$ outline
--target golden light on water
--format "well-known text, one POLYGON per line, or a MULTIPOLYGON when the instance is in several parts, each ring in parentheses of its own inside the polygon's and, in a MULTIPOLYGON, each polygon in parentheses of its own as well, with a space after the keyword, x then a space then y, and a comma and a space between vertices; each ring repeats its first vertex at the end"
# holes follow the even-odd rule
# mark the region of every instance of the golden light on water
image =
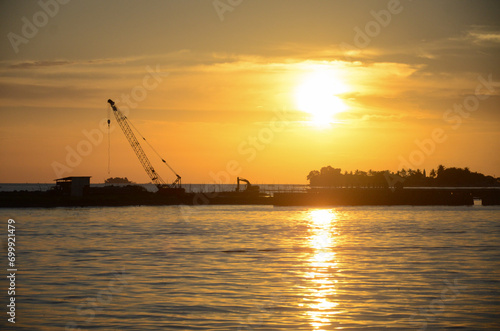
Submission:
POLYGON ((335 115, 348 110, 348 106, 340 96, 349 91, 349 87, 335 70, 322 68, 314 71, 306 76, 297 88, 295 92, 295 99, 298 109, 311 115, 311 122, 317 126, 322 127, 326 126, 335 120, 335 115))
POLYGON ((306 297, 306 304, 309 308, 308 313, 311 325, 316 330, 323 330, 324 326, 331 325, 333 316, 338 313, 335 309, 339 304, 333 300, 336 294, 336 281, 334 278, 335 269, 337 265, 334 248, 336 243, 335 238, 337 232, 335 225, 337 217, 334 210, 321 209, 319 210, 313 210, 309 212, 311 231, 309 239, 310 247, 314 250, 309 260, 310 271, 306 276, 308 283, 306 297))

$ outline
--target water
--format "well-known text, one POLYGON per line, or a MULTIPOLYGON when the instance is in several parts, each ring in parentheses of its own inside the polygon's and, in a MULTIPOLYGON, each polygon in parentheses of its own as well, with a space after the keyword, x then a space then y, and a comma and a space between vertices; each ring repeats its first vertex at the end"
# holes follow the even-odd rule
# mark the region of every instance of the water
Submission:
MULTIPOLYGON (((386 328, 396 330, 492 330, 500 327, 500 207, 347 207, 330 209, 276 208, 269 206, 201 206, 189 207, 167 206, 149 207, 25 209, 0 209, 3 266, 6 265, 7 219, 16 219, 17 266, 16 285, 16 330, 378 330, 386 328)), ((2 308, 6 311, 8 283, 3 275, 0 282, 2 290, 2 308)), ((0 329, 13 329, 2 311, 0 329)))

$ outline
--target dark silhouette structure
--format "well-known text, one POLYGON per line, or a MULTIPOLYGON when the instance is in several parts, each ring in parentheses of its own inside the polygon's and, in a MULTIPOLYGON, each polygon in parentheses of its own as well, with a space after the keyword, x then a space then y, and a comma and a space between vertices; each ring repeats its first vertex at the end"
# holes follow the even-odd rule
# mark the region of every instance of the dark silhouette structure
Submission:
POLYGON ((67 177, 56 179, 56 183, 55 190, 66 196, 77 197, 82 197, 85 189, 87 189, 90 185, 90 176, 74 176, 70 177, 67 177))
POLYGON ((459 168, 453 167, 447 168, 440 164, 437 170, 432 169, 428 177, 425 170, 415 169, 403 169, 394 173, 387 170, 383 171, 376 171, 370 170, 367 172, 358 170, 342 173, 340 168, 334 168, 330 166, 323 167, 320 171, 314 170, 309 173, 307 177, 311 187, 350 188, 383 188, 420 187, 500 187, 500 178, 496 178, 479 173, 470 171, 469 168, 459 168))
POLYGON ((307 175, 311 188, 308 193, 296 194, 281 194, 275 195, 275 204, 282 205, 328 206, 345 205, 474 205, 474 199, 481 199, 483 205, 500 205, 500 178, 496 178, 475 172, 471 172, 468 168, 447 168, 440 164, 437 170, 432 169, 428 177, 425 170, 403 169, 394 173, 389 171, 368 171, 342 172, 340 168, 334 168, 330 166, 323 167, 320 171, 314 170, 307 175))

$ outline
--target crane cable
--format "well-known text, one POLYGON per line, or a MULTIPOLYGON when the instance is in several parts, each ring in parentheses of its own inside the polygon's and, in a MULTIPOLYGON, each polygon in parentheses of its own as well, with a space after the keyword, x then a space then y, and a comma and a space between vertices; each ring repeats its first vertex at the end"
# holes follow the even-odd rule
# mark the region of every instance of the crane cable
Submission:
POLYGON ((110 147, 111 149, 111 144, 110 139, 111 141, 110 132, 110 121, 111 123, 110 115, 111 117, 110 110, 111 112, 110 107, 107 107, 108 113, 108 118, 107 122, 108 126, 107 132, 108 138, 108 175, 109 175, 111 171, 110 168, 111 154, 110 147))
POLYGON ((137 133, 148 145, 156 154, 161 160, 164 164, 166 164, 169 169, 178 177, 180 177, 177 173, 162 157, 156 150, 146 139, 133 124, 130 120, 128 122, 137 133))

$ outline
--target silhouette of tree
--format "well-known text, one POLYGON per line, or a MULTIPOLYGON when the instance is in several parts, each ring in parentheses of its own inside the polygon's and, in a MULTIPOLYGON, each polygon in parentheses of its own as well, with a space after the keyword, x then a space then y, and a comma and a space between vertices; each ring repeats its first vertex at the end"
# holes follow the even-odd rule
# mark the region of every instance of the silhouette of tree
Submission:
POLYGON ((437 174, 438 178, 441 173, 442 176, 443 171, 444 173, 445 167, 443 165, 439 165, 437 170, 437 174))
POLYGON ((432 169, 428 178, 425 170, 400 169, 395 173, 388 171, 375 171, 371 169, 367 172, 357 169, 353 174, 353 171, 346 171, 342 172, 340 168, 335 168, 328 166, 321 168, 320 171, 316 170, 310 171, 307 178, 311 186, 338 187, 352 188, 353 187, 387 188, 390 186, 395 186, 394 178, 400 178, 396 180, 399 187, 406 186, 410 187, 421 186, 440 186, 461 187, 474 186, 483 187, 500 186, 500 178, 496 178, 475 172, 471 172, 469 168, 457 168, 453 167, 447 168, 440 164, 437 170, 432 169))
POLYGON ((320 174, 320 172, 316 170, 313 170, 312 172, 311 170, 307 177, 307 180, 310 180, 314 178, 319 176, 320 174))

